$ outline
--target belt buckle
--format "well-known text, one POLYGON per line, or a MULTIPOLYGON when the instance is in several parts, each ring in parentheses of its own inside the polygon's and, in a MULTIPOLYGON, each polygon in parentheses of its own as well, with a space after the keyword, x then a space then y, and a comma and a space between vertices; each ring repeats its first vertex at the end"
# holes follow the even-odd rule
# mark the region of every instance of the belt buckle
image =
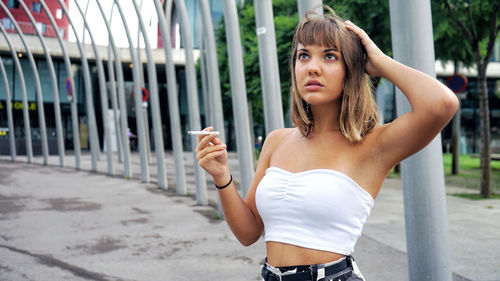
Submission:
POLYGON ((265 269, 265 276, 262 277, 264 277, 266 281, 268 280, 273 281, 282 281, 282 276, 275 273, 271 271, 266 268, 265 269))

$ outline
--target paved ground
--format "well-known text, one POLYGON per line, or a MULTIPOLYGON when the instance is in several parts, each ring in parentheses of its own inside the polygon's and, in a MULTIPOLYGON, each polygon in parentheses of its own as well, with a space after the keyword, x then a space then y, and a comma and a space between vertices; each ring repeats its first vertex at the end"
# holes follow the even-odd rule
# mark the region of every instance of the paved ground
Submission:
MULTIPOLYGON (((72 157, 66 157, 66 168, 58 168, 58 157, 50 157, 49 166, 40 165, 41 159, 37 157, 32 165, 20 156, 15 164, 0 156, 0 280, 218 280, 258 280, 258 264, 266 255, 262 239, 250 247, 245 248, 238 243, 223 220, 216 219, 216 192, 210 183, 208 195, 211 206, 197 206, 194 198, 193 163, 191 154, 185 155, 190 196, 177 196, 174 192, 174 164, 172 155, 166 154, 169 189, 160 191, 153 183, 141 183, 137 176, 127 180, 120 176, 104 176, 106 168, 105 155, 102 154, 97 173, 84 171, 90 169, 88 155, 84 156, 81 172, 72 169, 72 157)), ((473 201, 447 196, 451 261, 455 281, 471 280, 478 281, 500 280, 500 200, 487 200, 473 201)), ((396 179, 387 179, 355 250, 355 257, 367 280, 408 280, 401 181, 396 179)), ((455 187, 447 187, 447 192, 464 191, 455 187)), ((138 171, 138 160, 133 160, 134 171, 138 171)), ((237 159, 231 157, 231 166, 237 166, 237 159)), ((123 169, 117 164, 116 173, 121 174, 123 169)), ((155 169, 151 168, 153 182, 155 169)), ((237 168, 232 170, 237 178, 237 168)))

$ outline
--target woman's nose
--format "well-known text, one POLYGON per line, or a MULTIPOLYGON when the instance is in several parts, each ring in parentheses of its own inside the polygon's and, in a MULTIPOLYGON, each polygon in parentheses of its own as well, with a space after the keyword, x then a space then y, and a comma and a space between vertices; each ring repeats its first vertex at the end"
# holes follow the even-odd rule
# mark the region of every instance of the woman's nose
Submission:
POLYGON ((309 74, 312 75, 320 75, 321 73, 321 67, 320 63, 317 58, 312 57, 308 64, 308 65, 307 69, 309 74))

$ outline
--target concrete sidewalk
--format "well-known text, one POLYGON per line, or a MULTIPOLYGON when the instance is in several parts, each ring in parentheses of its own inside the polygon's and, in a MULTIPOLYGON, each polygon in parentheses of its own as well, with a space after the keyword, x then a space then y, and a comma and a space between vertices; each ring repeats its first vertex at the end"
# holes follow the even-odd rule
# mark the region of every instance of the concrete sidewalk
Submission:
MULTIPOLYGON (((160 190, 153 183, 146 184, 139 181, 137 156, 133 161, 136 176, 128 181, 120 176, 107 176, 103 174, 106 168, 105 155, 101 155, 97 173, 72 170, 71 157, 66 157, 66 168, 58 168, 57 156, 50 158, 48 167, 37 164, 27 164, 21 156, 16 163, 8 162, 9 157, 0 156, 0 280, 259 280, 259 264, 265 255, 265 246, 262 239, 247 249, 238 243, 223 220, 216 219, 216 191, 209 182, 208 195, 212 206, 196 206, 194 195, 193 164, 191 153, 185 153, 186 169, 190 196, 175 196, 174 164, 172 154, 166 154, 169 185, 169 190, 160 190)), ((500 200, 483 200, 475 201, 447 196, 450 245, 454 280, 500 280, 500 200)), ((408 280, 401 180, 387 179, 353 254, 368 281, 381 280, 408 280)), ((234 177, 238 178, 237 160, 233 154, 230 159, 234 177)), ((83 155, 82 169, 90 169, 88 155, 83 155)), ((454 187, 447 187, 447 192, 464 191, 454 187)), ((118 175, 124 172, 118 164, 116 170, 118 175)), ((150 167, 153 182, 155 169, 150 167)), ((34 163, 41 163, 41 158, 36 158, 34 163)))

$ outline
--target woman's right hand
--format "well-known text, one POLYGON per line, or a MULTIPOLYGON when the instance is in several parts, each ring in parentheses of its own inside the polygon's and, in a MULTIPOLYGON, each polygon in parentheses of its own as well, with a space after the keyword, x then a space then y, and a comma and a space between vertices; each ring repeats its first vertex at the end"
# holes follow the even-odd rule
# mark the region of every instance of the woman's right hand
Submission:
MULTIPOLYGON (((220 139, 216 138, 216 134, 211 134, 209 135, 200 135, 198 138, 198 144, 196 148, 197 159, 199 163, 199 165, 211 175, 217 183, 218 179, 225 179, 225 175, 229 175, 228 160, 226 148, 226 144, 221 141, 220 139)), ((202 130, 212 132, 213 130, 212 126, 204 129, 202 130)))

